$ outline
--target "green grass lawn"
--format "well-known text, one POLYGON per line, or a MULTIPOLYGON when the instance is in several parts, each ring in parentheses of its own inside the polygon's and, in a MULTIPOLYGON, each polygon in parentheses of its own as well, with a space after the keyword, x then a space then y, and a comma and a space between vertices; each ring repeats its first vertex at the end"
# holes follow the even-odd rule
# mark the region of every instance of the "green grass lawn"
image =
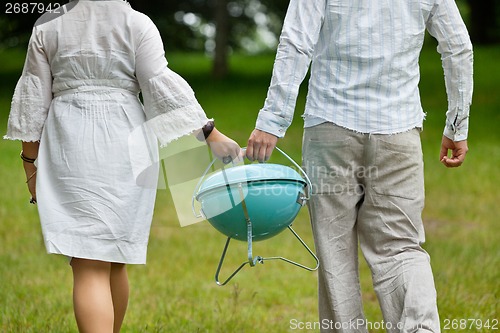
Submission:
MULTIPOLYGON (((427 118, 422 136, 425 164, 426 188, 426 207, 424 212, 427 234, 426 250, 430 253, 438 292, 441 321, 467 319, 498 320, 500 292, 500 240, 498 224, 500 145, 500 100, 498 91, 500 47, 478 48, 475 52, 475 90, 470 122, 469 153, 465 164, 460 169, 448 170, 439 163, 438 158, 446 106, 443 77, 438 54, 431 48, 426 48, 422 55, 421 93, 427 118)), ((305 322, 317 321, 316 274, 279 262, 268 262, 253 268, 246 268, 226 287, 216 287, 213 277, 225 240, 224 236, 206 223, 180 228, 169 192, 161 189, 158 193, 155 216, 151 233, 147 266, 129 267, 132 298, 122 332, 290 332, 290 320, 305 322)), ((45 254, 36 208, 28 203, 29 198, 19 157, 20 143, 0 140, 0 332, 76 332, 71 303, 71 271, 64 258, 45 254)), ((213 81, 209 78, 210 62, 201 55, 171 54, 169 58, 170 66, 190 82, 207 114, 216 119, 217 127, 244 146, 266 95, 274 56, 232 56, 232 75, 224 81, 213 81)), ((2 51, 0 57, 0 132, 4 134, 11 95, 24 60, 24 51, 2 51)), ((255 245, 255 255, 282 255, 312 264, 304 251, 287 232, 255 245)), ((302 122, 300 118, 305 100, 305 89, 301 89, 295 122, 278 145, 299 162, 302 122)), ((367 318, 374 323, 382 320, 367 265, 362 261, 361 268, 363 295, 367 318)), ((225 272, 246 259, 246 242, 235 242, 231 246, 225 272)), ((312 246, 312 239, 307 211, 303 209, 294 224, 295 229, 312 246)), ((495 332, 490 329, 449 329, 450 332, 495 332)), ((279 156, 272 156, 281 163, 279 156)))

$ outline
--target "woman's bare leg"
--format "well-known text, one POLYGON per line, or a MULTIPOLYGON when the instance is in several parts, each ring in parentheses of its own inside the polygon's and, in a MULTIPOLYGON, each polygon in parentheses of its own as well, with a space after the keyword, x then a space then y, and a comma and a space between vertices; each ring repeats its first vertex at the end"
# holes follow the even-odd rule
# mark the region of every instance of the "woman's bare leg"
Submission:
POLYGON ((114 327, 113 332, 117 333, 119 332, 124 319, 128 303, 129 292, 129 288, 127 272, 125 264, 112 263, 111 266, 110 282, 111 290, 112 301, 114 306, 114 327))
POLYGON ((72 258, 71 265, 73 270, 74 284, 73 294, 74 310, 78 328, 81 333, 109 333, 113 332, 114 318, 114 310, 110 284, 111 268, 111 263, 107 262, 75 258, 72 258))

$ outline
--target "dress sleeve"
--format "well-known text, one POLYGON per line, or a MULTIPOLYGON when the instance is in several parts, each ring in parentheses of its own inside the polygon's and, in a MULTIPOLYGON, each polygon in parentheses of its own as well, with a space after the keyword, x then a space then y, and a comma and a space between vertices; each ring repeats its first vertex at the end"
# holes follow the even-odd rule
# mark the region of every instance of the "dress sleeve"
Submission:
POLYGON ((191 133, 203 127, 209 121, 204 111, 196 99, 193 90, 183 78, 168 68, 161 37, 154 23, 149 20, 148 27, 142 35, 136 50, 136 74, 142 92, 148 127, 152 129, 162 146, 180 137, 191 133))
POLYGON ((12 100, 7 129, 7 133, 4 137, 5 139, 20 140, 27 142, 39 141, 52 99, 52 76, 49 64, 40 37, 34 29, 29 42, 27 54, 22 74, 16 86, 12 100))

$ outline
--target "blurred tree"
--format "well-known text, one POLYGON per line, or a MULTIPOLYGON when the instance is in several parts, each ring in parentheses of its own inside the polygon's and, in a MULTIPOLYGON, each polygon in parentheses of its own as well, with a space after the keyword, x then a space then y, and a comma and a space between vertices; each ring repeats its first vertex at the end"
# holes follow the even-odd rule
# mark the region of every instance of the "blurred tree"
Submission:
POLYGON ((215 41, 215 48, 214 59, 213 74, 215 78, 222 78, 226 76, 228 72, 228 55, 229 33, 229 21, 228 0, 216 0, 215 11, 215 24, 216 28, 215 41))
POLYGON ((496 0, 466 0, 470 8, 470 16, 469 29, 473 43, 478 44, 487 44, 500 43, 500 1, 496 0))
MULTIPOLYGON (((37 6, 30 6, 26 8, 28 11, 23 13, 22 7, 14 7, 15 2, 4 2, 2 12, 0 18, 0 47, 14 47, 18 45, 26 45, 33 26, 37 19, 48 9, 53 9, 56 1, 44 0, 40 0, 36 2, 37 6)), ((18 5, 23 2, 17 2, 18 5)))
MULTIPOLYGON (((228 54, 233 50, 242 50, 255 53, 266 49, 274 51, 288 4, 290 0, 147 0, 128 0, 133 8, 151 17, 161 32, 167 51, 178 49, 187 50, 204 51, 214 57, 213 73, 215 77, 222 77, 226 75, 228 70, 228 54)), ((500 0, 460 0, 467 3, 470 12, 468 23, 473 42, 479 44, 500 43, 500 0)), ((18 45, 25 46, 34 23, 40 15, 37 9, 30 13, 5 13, 0 15, 0 47, 9 47, 18 45)), ((39 0, 36 2, 46 6, 65 3, 68 1, 48 0, 39 0)))
POLYGON ((278 35, 281 29, 282 22, 289 0, 171 0, 167 2, 159 0, 142 1, 138 0, 129 0, 133 8, 145 13, 151 17, 159 27, 167 48, 201 50, 213 55, 213 75, 217 78, 221 78, 228 74, 228 55, 231 50, 238 49, 254 52, 268 48, 275 48, 278 35))
MULTIPOLYGON (((150 16, 160 30, 167 51, 175 49, 204 51, 213 56, 214 60, 213 73, 215 77, 222 77, 226 75, 228 70, 228 55, 231 50, 240 49, 251 52, 257 52, 267 49, 274 49, 277 41, 277 36, 281 30, 282 20, 288 4, 289 0, 147 0, 128 0, 133 8, 150 16)), ((36 10, 31 13, 7 13, 0 15, 0 47, 9 47, 18 45, 24 47, 27 43, 32 27, 41 13, 36 10)), ((37 0, 46 7, 50 5, 65 4, 68 0, 37 0)))

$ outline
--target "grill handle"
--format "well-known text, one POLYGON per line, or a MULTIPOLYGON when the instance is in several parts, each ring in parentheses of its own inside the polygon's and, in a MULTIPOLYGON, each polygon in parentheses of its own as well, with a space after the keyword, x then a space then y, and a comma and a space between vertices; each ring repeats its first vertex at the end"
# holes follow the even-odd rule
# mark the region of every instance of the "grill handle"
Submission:
POLYGON ((310 199, 310 194, 312 190, 312 184, 308 176, 301 166, 298 165, 291 157, 287 155, 284 151, 277 147, 274 148, 278 151, 286 158, 300 171, 306 182, 307 186, 307 195, 308 196, 300 198, 304 200, 302 205, 304 205, 306 201, 310 199))
MULTIPOLYGON (((303 177, 306 182, 307 188, 307 195, 304 197, 300 197, 301 205, 305 205, 310 198, 310 194, 312 190, 312 184, 309 178, 306 173, 300 165, 296 163, 293 159, 282 150, 276 146, 275 149, 279 152, 286 158, 299 170, 303 177)), ((204 218, 202 211, 196 212, 195 203, 195 199, 198 193, 202 183, 208 173, 218 158, 214 158, 205 170, 202 176, 198 182, 194 190, 192 198, 192 212, 196 218, 204 218)), ((242 150, 245 151, 247 147, 243 147, 242 150)), ((221 168, 224 169, 224 167, 221 168)))

